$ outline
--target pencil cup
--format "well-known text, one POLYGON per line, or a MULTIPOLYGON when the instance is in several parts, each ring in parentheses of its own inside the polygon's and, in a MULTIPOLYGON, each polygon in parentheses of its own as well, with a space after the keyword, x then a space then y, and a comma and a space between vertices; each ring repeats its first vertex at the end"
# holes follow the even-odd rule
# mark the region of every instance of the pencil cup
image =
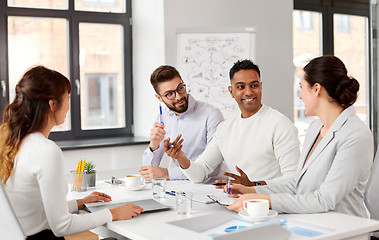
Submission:
POLYGON ((178 214, 191 214, 192 210, 192 193, 188 192, 175 192, 176 204, 176 210, 178 214))
POLYGON ((86 172, 79 172, 71 171, 72 179, 72 186, 71 190, 74 191, 87 191, 88 185, 87 174, 84 173, 86 172))
POLYGON ((164 178, 154 178, 153 180, 152 178, 153 192, 153 198, 164 198, 165 196, 165 189, 166 179, 164 178))

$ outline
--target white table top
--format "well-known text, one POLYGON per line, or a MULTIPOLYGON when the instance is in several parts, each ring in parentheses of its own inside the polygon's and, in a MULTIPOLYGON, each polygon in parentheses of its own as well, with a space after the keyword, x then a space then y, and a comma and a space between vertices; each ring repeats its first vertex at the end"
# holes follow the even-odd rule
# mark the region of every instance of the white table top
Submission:
MULTIPOLYGON (((129 220, 121 221, 117 221, 106 224, 106 227, 110 230, 131 239, 165 239, 165 234, 166 222, 174 221, 189 218, 205 215, 217 212, 221 212, 232 213, 228 209, 216 203, 206 204, 193 201, 192 214, 188 216, 186 215, 178 215, 174 210, 160 212, 144 213, 129 220)), ((314 214, 281 214, 278 216, 285 216, 289 223, 299 223, 311 226, 323 227, 332 231, 326 233, 320 236, 311 238, 314 239, 345 239, 355 237, 354 239, 361 239, 356 237, 360 235, 365 236, 372 231, 379 230, 379 221, 361 218, 333 212, 314 214)), ((152 197, 151 184, 147 184, 146 187, 138 191, 129 191, 122 185, 117 186, 98 181, 96 188, 90 190, 86 192, 69 192, 68 199, 84 197, 94 190, 106 193, 110 195, 114 202, 138 200, 152 197)), ((216 193, 221 194, 222 190, 216 190, 213 185, 195 184, 185 181, 168 181, 166 185, 166 190, 175 190, 190 191, 195 194, 204 193, 216 193)), ((175 207, 175 197, 167 195, 168 196, 159 202, 175 207)), ((302 236, 293 234, 290 239, 310 239, 302 236)), ((233 213, 237 217, 239 217, 237 213, 233 213)))

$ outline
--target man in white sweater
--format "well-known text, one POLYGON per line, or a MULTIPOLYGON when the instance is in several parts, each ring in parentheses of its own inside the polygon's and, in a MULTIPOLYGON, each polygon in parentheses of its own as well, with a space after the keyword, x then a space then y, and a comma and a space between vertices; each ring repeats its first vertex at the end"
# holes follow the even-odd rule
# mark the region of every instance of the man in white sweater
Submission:
POLYGON ((177 160, 187 178, 193 182, 202 182, 223 160, 229 169, 236 169, 240 175, 236 173, 223 173, 229 177, 234 178, 233 182, 240 183, 250 186, 281 183, 291 180, 294 176, 300 153, 297 130, 291 121, 281 113, 261 103, 262 89, 262 84, 260 80, 260 71, 257 65, 249 60, 243 60, 235 63, 230 72, 231 85, 228 90, 239 106, 241 114, 232 119, 220 123, 212 140, 202 154, 192 163, 181 150, 183 140, 180 135, 171 143, 169 138, 164 141, 166 154, 177 160))

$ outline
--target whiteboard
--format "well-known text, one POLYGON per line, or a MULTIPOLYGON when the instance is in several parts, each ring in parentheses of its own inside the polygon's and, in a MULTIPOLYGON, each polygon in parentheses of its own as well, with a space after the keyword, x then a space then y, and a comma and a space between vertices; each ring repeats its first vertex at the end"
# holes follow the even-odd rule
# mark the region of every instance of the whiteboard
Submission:
POLYGON ((193 29, 177 30, 177 66, 182 78, 187 85, 188 92, 197 100, 212 104, 220 109, 226 119, 231 118, 240 113, 237 103, 231 96, 228 90, 228 86, 230 86, 229 71, 235 62, 242 59, 250 59, 254 61, 255 57, 255 30, 252 28, 237 28, 233 29, 222 29, 210 31, 193 29))
POLYGON ((7 196, 3 187, 2 183, 0 183, 0 235, 1 239, 23 240, 26 239, 26 238, 18 221, 8 200, 7 196))

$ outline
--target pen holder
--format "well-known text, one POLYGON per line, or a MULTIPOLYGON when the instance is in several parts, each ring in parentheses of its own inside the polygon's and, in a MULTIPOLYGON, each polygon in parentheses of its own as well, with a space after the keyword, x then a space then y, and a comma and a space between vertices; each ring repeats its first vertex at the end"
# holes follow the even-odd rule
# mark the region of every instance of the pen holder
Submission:
POLYGON ((88 185, 88 187, 95 187, 96 185, 96 173, 87 173, 84 175, 86 175, 85 177, 87 181, 88 185))
POLYGON ((71 171, 72 179, 72 186, 71 190, 74 191, 87 191, 88 186, 88 182, 87 175, 85 172, 79 172, 71 171))

